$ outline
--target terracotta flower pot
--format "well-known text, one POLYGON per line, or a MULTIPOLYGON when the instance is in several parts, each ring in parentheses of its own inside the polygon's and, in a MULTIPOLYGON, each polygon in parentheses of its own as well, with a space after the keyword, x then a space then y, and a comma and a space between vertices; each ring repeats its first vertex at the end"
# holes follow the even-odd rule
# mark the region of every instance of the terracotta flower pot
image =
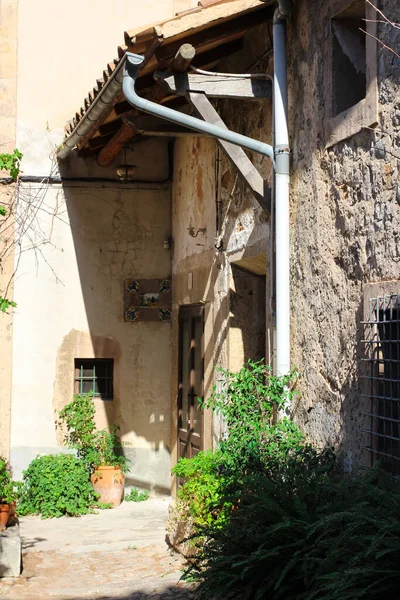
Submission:
POLYGON ((0 531, 4 531, 6 528, 10 515, 10 504, 6 503, 0 503, 0 531))
POLYGON ((110 466, 98 466, 91 475, 91 482, 96 493, 100 495, 99 501, 105 503, 112 503, 114 508, 115 507, 119 506, 123 498, 125 477, 120 467, 110 466))

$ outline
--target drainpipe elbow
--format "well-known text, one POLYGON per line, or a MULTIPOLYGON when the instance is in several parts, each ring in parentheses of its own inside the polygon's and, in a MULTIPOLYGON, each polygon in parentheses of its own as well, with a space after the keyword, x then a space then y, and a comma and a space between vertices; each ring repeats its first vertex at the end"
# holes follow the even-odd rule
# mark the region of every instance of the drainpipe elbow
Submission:
POLYGON ((278 0, 278 6, 276 10, 275 10, 273 22, 275 25, 287 19, 292 15, 293 9, 293 4, 292 0, 278 0))

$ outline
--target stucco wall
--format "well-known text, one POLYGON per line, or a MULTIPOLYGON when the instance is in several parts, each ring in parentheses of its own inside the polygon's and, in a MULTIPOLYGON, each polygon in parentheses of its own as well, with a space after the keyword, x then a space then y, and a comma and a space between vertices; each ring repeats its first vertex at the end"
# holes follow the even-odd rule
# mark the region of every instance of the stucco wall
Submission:
MULTIPOLYGON (((15 146, 16 126, 17 61, 18 0, 4 0, 0 5, 0 149, 1 153, 12 152, 15 146)), ((11 401, 12 313, 8 314, 0 313, 0 408, 2 416, 0 420, 0 456, 8 457, 9 453, 11 401)), ((6 234, 9 226, 13 226, 9 216, 4 219, 0 217, 0 244, 1 254, 3 258, 0 263, 0 290, 4 292, 7 288, 7 297, 12 299, 13 295, 12 277, 13 269, 13 253, 6 250, 9 246, 6 234)), ((8 207, 12 204, 15 191, 15 185, 0 188, 0 203, 8 207)))
MULTIPOLYGON (((62 438, 54 425, 58 410, 73 397, 73 358, 107 357, 115 359, 115 400, 107 404, 97 400, 99 427, 116 420, 120 424, 123 438, 131 443, 125 452, 133 459, 129 482, 165 492, 169 489, 170 405, 171 374, 170 370, 171 326, 163 323, 123 323, 123 278, 169 277, 171 273, 170 254, 163 246, 171 231, 167 144, 161 140, 145 142, 127 154, 127 161, 136 165, 138 179, 150 182, 136 185, 113 183, 21 184, 21 193, 27 198, 42 198, 34 226, 43 233, 26 240, 18 264, 15 294, 19 306, 14 315, 13 348, 11 461, 17 477, 37 452, 56 451, 62 438)), ((122 2, 111 9, 106 1, 61 4, 42 0, 35 1, 21 0, 18 4, 18 77, 18 98, 10 101, 17 128, 16 144, 24 155, 22 166, 24 176, 62 175, 66 177, 95 177, 115 179, 115 166, 123 162, 124 156, 117 157, 109 169, 98 169, 94 159, 81 160, 73 156, 59 170, 53 159, 54 148, 62 141, 64 124, 78 108, 106 64, 116 56, 117 46, 123 43, 123 31, 173 16, 175 12, 191 8, 194 3, 190 0, 138 3, 122 2)), ((0 401, 6 408, 10 388, 5 381, 0 401)), ((6 417, 1 426, 7 429, 10 420, 6 417)), ((1 6, 16 4, 6 0, 1 6)), ((3 116, 8 105, 2 104, 3 116)), ((2 340, 2 353, 7 349, 2 340)))
MULTIPOLYGON (((19 305, 14 316, 13 374, 13 400, 11 450, 12 465, 17 474, 39 452, 46 452, 62 443, 62 435, 56 431, 55 423, 59 410, 73 398, 74 358, 114 358, 114 400, 109 402, 96 400, 98 427, 119 423, 124 441, 132 443, 125 453, 133 459, 130 478, 136 484, 169 489, 170 406, 170 366, 171 326, 163 323, 125 323, 123 319, 123 280, 129 278, 166 278, 170 276, 170 254, 162 245, 170 233, 170 184, 121 185, 117 182, 90 187, 77 183, 70 186, 52 186, 47 190, 44 201, 46 209, 39 212, 37 227, 49 233, 49 243, 44 247, 43 256, 28 252, 21 255, 15 290, 19 305)), ((158 152, 163 180, 167 172, 166 148, 164 144, 151 142, 153 158, 158 152)), ((37 186, 32 185, 29 193, 37 193, 37 186)), ((156 178, 160 173, 160 167, 152 173, 156 178)))

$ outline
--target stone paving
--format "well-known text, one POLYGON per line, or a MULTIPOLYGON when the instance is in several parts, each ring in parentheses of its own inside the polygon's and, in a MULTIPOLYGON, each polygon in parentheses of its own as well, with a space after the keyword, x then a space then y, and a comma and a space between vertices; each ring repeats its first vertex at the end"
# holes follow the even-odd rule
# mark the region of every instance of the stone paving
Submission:
POLYGON ((140 503, 124 503, 116 509, 101 511, 95 515, 89 515, 78 518, 66 518, 43 520, 37 517, 24 517, 20 521, 23 550, 23 571, 19 579, 0 579, 0 600, 170 600, 193 600, 194 588, 179 581, 183 564, 182 559, 169 550, 165 542, 165 526, 170 498, 156 498, 140 503))

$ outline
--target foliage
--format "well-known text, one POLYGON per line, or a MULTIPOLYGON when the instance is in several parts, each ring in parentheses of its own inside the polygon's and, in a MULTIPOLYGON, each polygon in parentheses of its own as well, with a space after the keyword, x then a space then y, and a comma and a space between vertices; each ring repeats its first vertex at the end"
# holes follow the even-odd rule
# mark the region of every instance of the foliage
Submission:
POLYGON ((125 496, 124 500, 128 502, 139 502, 146 501, 149 497, 149 492, 145 491, 140 491, 136 488, 132 488, 129 494, 125 496))
POLYGON ((223 392, 217 392, 215 387, 211 396, 204 404, 222 415, 226 424, 228 435, 219 444, 227 465, 231 470, 243 472, 243 468, 265 468, 266 464, 280 460, 294 449, 303 446, 304 436, 293 422, 285 416, 276 422, 277 412, 282 412, 294 395, 293 386, 297 377, 295 371, 286 376, 272 376, 270 368, 261 361, 256 362, 250 361, 236 373, 220 369, 223 379, 223 392))
POLYGON ((66 441, 69 447, 77 451, 78 458, 82 459, 89 471, 92 471, 94 467, 102 465, 116 466, 120 466, 125 473, 128 469, 129 460, 122 455, 121 450, 123 445, 118 435, 119 429, 118 425, 113 425, 109 431, 103 429, 99 431, 96 428, 95 418, 96 408, 93 399, 93 391, 86 394, 75 394, 74 399, 61 410, 60 415, 61 422, 64 422, 67 429, 66 441))
POLYGON ((117 425, 112 425, 109 431, 104 429, 96 432, 95 437, 95 447, 98 454, 98 461, 95 466, 104 465, 119 466, 123 472, 127 472, 129 468, 129 460, 121 452, 122 447, 128 443, 122 443, 119 436, 120 427, 117 425))
POLYGON ((293 385, 296 379, 296 372, 284 377, 273 376, 269 368, 262 361, 256 362, 249 361, 238 373, 221 370, 224 385, 222 392, 217 392, 215 387, 211 396, 203 405, 222 414, 227 427, 227 435, 220 442, 216 452, 200 453, 192 459, 180 459, 173 470, 174 474, 186 480, 178 493, 179 498, 187 507, 191 516, 199 530, 212 524, 217 527, 222 526, 230 517, 241 496, 243 487, 249 486, 248 477, 255 473, 272 473, 290 455, 294 455, 305 446, 304 436, 293 422, 285 416, 276 422, 277 411, 283 411, 286 405, 293 398, 293 385))
POLYGON ((0 503, 9 503, 14 502, 17 498, 16 484, 12 481, 11 476, 7 468, 7 464, 5 458, 0 458, 0 503))
POLYGON ((200 452, 194 457, 190 459, 184 458, 179 461, 171 471, 178 477, 185 479, 185 483, 178 491, 178 498, 188 505, 190 515, 194 520, 197 525, 201 527, 212 524, 216 520, 220 523, 224 522, 225 518, 225 511, 230 509, 232 503, 227 503, 225 507, 221 499, 223 488, 225 481, 221 469, 223 464, 221 451, 209 452, 200 452))
POLYGON ((7 312, 8 308, 11 307, 15 308, 17 306, 16 302, 10 300, 6 298, 3 298, 0 294, 0 311, 4 313, 7 312))
POLYGON ((20 163, 22 158, 22 154, 17 150, 19 149, 14 149, 13 154, 6 153, 0 154, 0 170, 6 170, 15 181, 18 176, 20 169, 20 163))
POLYGON ((224 528, 209 527, 202 556, 191 570, 201 581, 198 597, 283 600, 375 600, 382 599, 397 600, 400 583, 400 570, 398 559, 400 548, 400 524, 398 518, 400 506, 400 484, 375 469, 366 473, 345 477, 333 476, 330 467, 330 456, 325 456, 326 462, 317 469, 313 463, 303 462, 288 466, 284 476, 258 477, 257 484, 242 497, 230 520, 224 528))
POLYGON ((88 473, 82 461, 69 454, 37 456, 30 464, 28 468, 23 474, 23 481, 20 492, 20 498, 17 511, 19 515, 40 514, 42 518, 59 517, 63 515, 74 516, 83 515, 89 513, 96 502, 96 494, 88 479, 88 473))
MULTIPOLYGON (((22 154, 15 148, 12 154, 4 153, 0 155, 0 170, 5 170, 10 173, 12 179, 16 180, 18 176, 20 169, 20 162, 22 158, 22 154)), ((18 305, 13 301, 0 295, 0 312, 6 313, 9 308, 12 307, 14 308, 18 305)), ((5 217, 7 214, 7 210, 4 205, 0 204, 0 217, 5 217)))

